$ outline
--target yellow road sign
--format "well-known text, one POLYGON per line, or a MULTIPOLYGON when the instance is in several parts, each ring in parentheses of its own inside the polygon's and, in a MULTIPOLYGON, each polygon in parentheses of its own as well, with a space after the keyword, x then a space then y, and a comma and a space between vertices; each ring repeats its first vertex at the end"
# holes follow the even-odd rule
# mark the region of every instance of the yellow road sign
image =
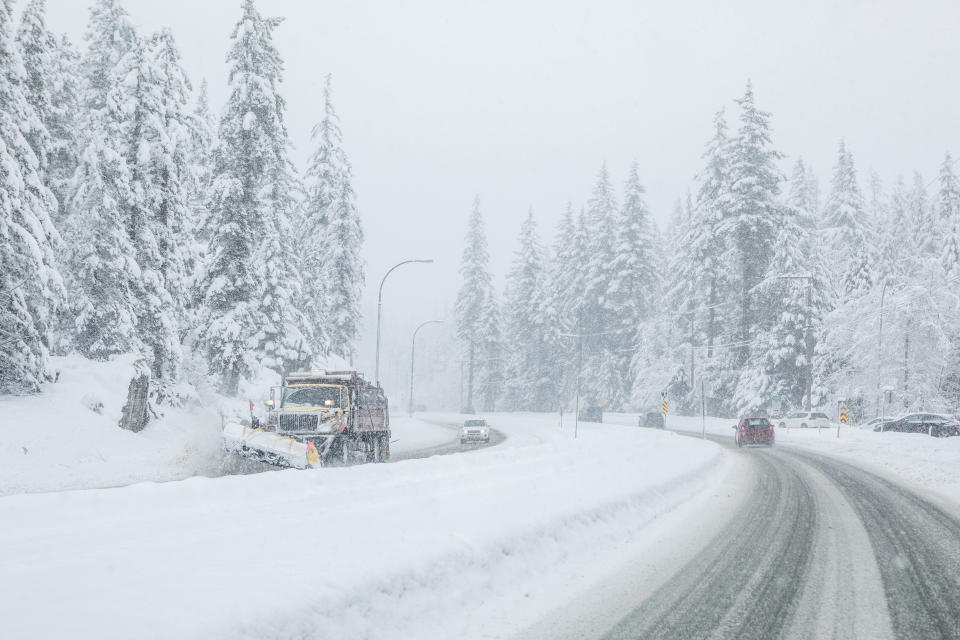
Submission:
POLYGON ((849 420, 849 410, 846 404, 841 404, 840 413, 840 423, 847 424, 849 420))
POLYGON ((669 406, 668 402, 665 399, 662 403, 662 413, 663 415, 667 415, 669 406))

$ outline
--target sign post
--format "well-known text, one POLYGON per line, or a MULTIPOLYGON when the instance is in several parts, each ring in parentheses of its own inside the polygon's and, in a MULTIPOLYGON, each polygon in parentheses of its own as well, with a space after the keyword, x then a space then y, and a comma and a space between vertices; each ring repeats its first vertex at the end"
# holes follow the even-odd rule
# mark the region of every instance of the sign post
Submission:
POLYGON ((662 413, 664 420, 664 429, 668 428, 667 427, 667 417, 669 410, 669 404, 667 399, 666 392, 661 392, 661 401, 662 399, 661 407, 662 413))
POLYGON ((839 406, 839 420, 837 430, 837 438, 841 437, 840 436, 840 426, 848 424, 849 418, 849 410, 844 401, 840 401, 839 406))

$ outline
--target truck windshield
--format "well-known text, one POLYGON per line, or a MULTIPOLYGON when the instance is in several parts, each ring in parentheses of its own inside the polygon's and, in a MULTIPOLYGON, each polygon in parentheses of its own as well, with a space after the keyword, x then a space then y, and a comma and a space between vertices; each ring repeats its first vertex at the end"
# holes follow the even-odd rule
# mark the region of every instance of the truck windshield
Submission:
POLYGON ((287 387, 283 389, 282 407, 307 407, 340 408, 340 386, 311 386, 309 387, 287 387))

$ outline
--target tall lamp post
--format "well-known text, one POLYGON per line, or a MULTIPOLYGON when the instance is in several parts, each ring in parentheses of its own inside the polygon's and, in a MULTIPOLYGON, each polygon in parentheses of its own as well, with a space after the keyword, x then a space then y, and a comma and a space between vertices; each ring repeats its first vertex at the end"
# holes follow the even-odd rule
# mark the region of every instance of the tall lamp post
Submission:
POLYGON ((382 298, 382 292, 384 284, 388 276, 396 269, 403 265, 413 263, 432 263, 434 259, 416 259, 412 260, 406 260, 399 263, 390 268, 383 277, 380 284, 378 294, 377 332, 376 337, 376 353, 375 376, 375 382, 376 386, 380 387, 379 372, 380 354, 381 332, 382 298))
POLYGON ((411 355, 410 359, 411 363, 409 399, 408 404, 408 413, 412 416, 414 404, 414 373, 415 351, 415 344, 417 335, 422 327, 432 324, 440 324, 444 321, 434 320, 429 320, 421 324, 414 330, 411 345, 411 355))
POLYGON ((812 305, 812 295, 813 275, 779 275, 776 279, 797 280, 806 280, 807 284, 807 314, 805 332, 805 337, 808 363, 807 368, 805 398, 805 411, 812 411, 812 372, 813 350, 812 325, 811 309, 812 305))

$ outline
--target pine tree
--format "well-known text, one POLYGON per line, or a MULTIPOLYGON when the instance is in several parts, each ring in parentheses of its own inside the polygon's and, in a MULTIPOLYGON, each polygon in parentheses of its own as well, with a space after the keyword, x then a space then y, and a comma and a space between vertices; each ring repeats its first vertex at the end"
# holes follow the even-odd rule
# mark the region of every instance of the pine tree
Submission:
POLYGON ((50 139, 50 145, 48 149, 46 181, 58 202, 55 222, 60 226, 69 213, 72 190, 72 178, 78 166, 81 143, 81 88, 80 55, 65 35, 55 42, 55 50, 52 56, 52 66, 49 72, 49 107, 46 124, 50 139))
POLYGON ((60 239, 50 219, 56 208, 55 197, 42 182, 42 163, 33 147, 46 135, 43 125, 28 96, 30 89, 14 36, 12 2, 5 0, 0 3, 0 143, 0 393, 34 393, 48 377, 47 369, 52 315, 64 292, 55 258, 60 239))
POLYGON ((620 407, 630 398, 633 379, 630 366, 634 335, 637 327, 651 318, 655 311, 660 305, 661 285, 655 257, 654 227, 645 200, 645 190, 640 182, 638 166, 635 161, 631 166, 625 186, 623 206, 620 210, 615 223, 616 237, 610 293, 614 319, 612 326, 617 333, 612 334, 610 342, 612 346, 619 380, 619 387, 612 401, 613 407, 620 407))
POLYGON ((610 292, 613 279, 612 267, 616 240, 615 230, 617 206, 605 162, 598 174, 590 199, 587 204, 586 227, 585 277, 583 288, 583 305, 578 317, 578 333, 584 334, 583 344, 584 356, 584 385, 588 401, 607 403, 619 399, 620 385, 616 369, 616 357, 615 343, 618 329, 613 322, 613 299, 610 292))
POLYGON ((939 177, 939 188, 936 208, 940 228, 944 231, 941 249, 941 260, 944 270, 951 279, 960 279, 960 182, 953 171, 953 162, 951 155, 947 153, 941 166, 939 177))
POLYGON ((202 309, 199 315, 197 344, 225 394, 235 394, 241 378, 249 376, 257 361, 281 369, 290 358, 300 358, 305 346, 291 298, 298 293, 297 270, 290 265, 289 238, 283 236, 289 229, 289 217, 294 209, 294 182, 287 154, 289 142, 284 121, 285 102, 278 92, 283 66, 271 36, 280 19, 265 19, 256 11, 253 0, 244 0, 242 16, 231 34, 232 45, 228 53, 230 96, 220 120, 217 149, 214 154, 214 181, 208 206, 216 225, 201 286, 202 309))
POLYGON ((714 116, 714 135, 707 144, 703 156, 705 167, 698 177, 699 186, 695 203, 685 226, 673 232, 679 237, 678 249, 670 261, 671 278, 668 296, 671 308, 676 310, 681 330, 689 345, 703 345, 706 359, 712 359, 722 320, 718 309, 723 291, 727 289, 727 270, 722 262, 725 251, 724 239, 719 228, 723 219, 729 185, 729 140, 724 112, 719 110, 714 116))
POLYGON ((489 257, 483 222, 481 214, 479 196, 476 196, 468 224, 468 230, 460 270, 460 274, 463 280, 457 296, 456 304, 457 334, 463 346, 465 359, 468 367, 467 378, 466 408, 470 410, 473 406, 474 379, 477 361, 481 357, 481 346, 484 342, 488 327, 486 320, 485 306, 491 298, 492 283, 488 268, 489 257))
POLYGON ((130 208, 135 196, 131 184, 132 177, 124 151, 128 143, 126 106, 128 97, 126 83, 132 53, 136 50, 137 37, 126 13, 114 0, 100 0, 92 7, 87 32, 88 50, 83 60, 82 119, 80 129, 83 133, 79 163, 70 184, 69 211, 65 226, 69 251, 70 317, 74 331, 72 343, 82 354, 94 359, 106 359, 115 354, 140 351, 142 346, 135 328, 137 315, 135 296, 141 275, 131 234, 130 208))
POLYGON ((506 353, 505 369, 510 383, 506 388, 505 404, 508 409, 545 411, 553 406, 555 398, 545 355, 545 332, 544 324, 546 303, 546 274, 543 251, 536 230, 536 225, 531 208, 521 227, 518 250, 515 254, 512 267, 507 277, 507 290, 505 295, 504 322, 506 353))
POLYGON ((919 172, 915 170, 913 178, 913 184, 907 196, 908 215, 913 220, 914 244, 918 257, 922 260, 940 257, 941 240, 943 231, 939 218, 931 206, 924 179, 919 172))
POLYGON ((504 367, 501 312, 492 287, 488 292, 481 314, 480 325, 480 337, 478 349, 477 385, 483 411, 495 411, 498 397, 502 395, 504 387, 503 375, 504 367))
POLYGON ((822 263, 815 240, 815 215, 811 209, 816 202, 809 188, 809 173, 802 161, 798 159, 791 176, 789 193, 780 224, 771 262, 764 279, 757 288, 758 295, 764 306, 774 311, 771 323, 760 328, 752 345, 749 365, 741 370, 734 402, 740 411, 748 412, 762 410, 770 396, 781 396, 788 407, 803 407, 808 371, 809 349, 814 348, 812 341, 825 305, 825 275, 820 267, 822 263))
POLYGON ((834 295, 843 300, 858 296, 868 290, 872 281, 870 256, 874 253, 872 231, 867 218, 863 197, 858 185, 852 154, 841 139, 829 197, 825 207, 823 227, 824 248, 828 255, 833 256, 832 263, 836 265, 832 276, 834 295))
POLYGON ((31 122, 27 123, 27 138, 37 159, 40 173, 46 183, 45 176, 48 164, 48 156, 51 144, 48 123, 51 118, 51 81, 55 75, 55 59, 57 44, 53 34, 45 28, 45 0, 31 0, 26 6, 22 15, 16 38, 22 58, 25 74, 23 89, 35 117, 31 122))
POLYGON ((571 332, 580 309, 583 272, 581 268, 579 250, 581 246, 578 233, 578 228, 574 220, 572 205, 568 203, 558 228, 552 248, 552 260, 549 267, 549 294, 547 304, 548 319, 546 323, 548 343, 552 345, 552 352, 556 362, 553 367, 554 392, 561 405, 570 397, 573 387, 573 382, 569 364, 573 356, 572 342, 562 334, 571 332))
POLYGON ((312 315, 314 334, 319 338, 317 346, 321 353, 328 351, 347 358, 352 352, 360 329, 360 301, 364 279, 363 263, 360 253, 363 241, 363 233, 353 191, 351 166, 342 147, 342 135, 338 117, 332 102, 331 78, 328 74, 324 90, 324 118, 314 127, 313 136, 318 145, 313 155, 306 175, 309 182, 303 217, 303 227, 307 233, 303 244, 302 257, 306 274, 306 293, 310 309, 319 311, 312 315))
POLYGON ((732 353, 731 367, 738 368, 745 362, 749 352, 749 342, 758 324, 764 322, 765 311, 751 292, 761 281, 769 265, 782 213, 780 205, 777 201, 782 177, 775 163, 783 156, 771 147, 769 113, 760 110, 755 106, 752 85, 748 82, 744 95, 737 102, 741 108, 740 127, 729 149, 729 197, 720 230, 728 238, 734 285, 731 294, 737 302, 736 337, 739 345, 732 353))

